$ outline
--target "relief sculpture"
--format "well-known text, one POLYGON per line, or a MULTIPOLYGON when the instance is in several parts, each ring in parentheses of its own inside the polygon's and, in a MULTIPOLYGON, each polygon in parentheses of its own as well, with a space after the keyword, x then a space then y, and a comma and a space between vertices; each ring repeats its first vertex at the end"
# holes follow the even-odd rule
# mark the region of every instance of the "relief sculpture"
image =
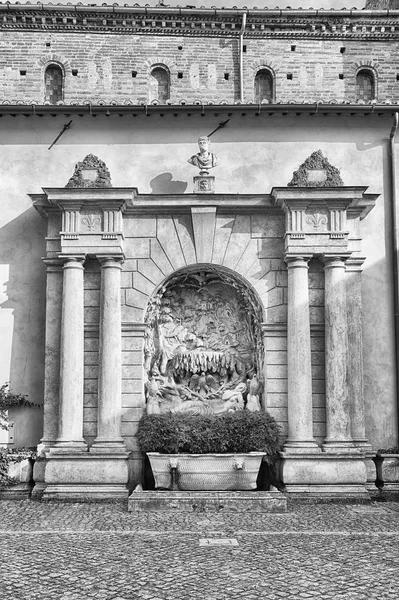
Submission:
POLYGON ((261 342, 258 328, 260 320, 254 303, 239 285, 222 277, 211 268, 206 271, 188 273, 176 277, 163 287, 152 301, 147 312, 147 326, 145 356, 147 410, 149 414, 168 412, 184 412, 202 414, 218 413, 245 408, 254 411, 260 410, 260 391, 259 366, 261 362, 261 342))

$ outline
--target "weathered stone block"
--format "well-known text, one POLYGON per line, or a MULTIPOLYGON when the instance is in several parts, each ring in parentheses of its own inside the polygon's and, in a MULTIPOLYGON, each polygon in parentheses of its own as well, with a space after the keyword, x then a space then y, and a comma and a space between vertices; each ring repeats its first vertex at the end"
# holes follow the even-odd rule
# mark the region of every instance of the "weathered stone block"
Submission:
POLYGON ((286 337, 278 336, 268 336, 265 340, 267 350, 274 351, 286 350, 287 346, 287 339, 286 337))
POLYGON ((134 272, 133 275, 133 288, 144 294, 148 296, 152 295, 156 287, 152 281, 151 281, 140 272, 134 272))
POLYGON ((85 423, 93 422, 97 422, 97 408, 91 407, 84 407, 83 414, 83 419, 85 423))
POLYGON ((128 366, 122 366, 122 378, 125 379, 138 379, 140 380, 143 376, 143 368, 144 367, 140 366, 126 365, 128 366))
POLYGON ((128 238, 156 237, 156 217, 138 216, 129 215, 124 221, 124 229, 125 237, 128 238))
POLYGON ((86 272, 84 276, 84 286, 85 290, 99 290, 101 285, 101 274, 99 273, 86 272))
POLYGON ((87 323, 94 324, 99 322, 100 309, 96 307, 85 307, 84 312, 84 319, 85 323, 87 323))
POLYGON ((277 365, 286 365, 287 363, 287 352, 277 351, 268 351, 266 360, 268 365, 274 364, 277 365))
POLYGON ((143 363, 143 356, 142 352, 133 352, 127 351, 129 352, 122 352, 122 364, 125 365, 134 365, 141 366, 143 363))
POLYGON ((99 341, 97 337, 85 337, 84 342, 84 350, 88 352, 94 352, 98 351, 99 345, 99 341))
POLYGON ((324 408, 313 408, 312 412, 313 416, 313 422, 325 423, 326 419, 326 409, 324 408))
POLYGON ((258 245, 258 258, 281 258, 284 253, 284 243, 283 238, 268 238, 259 240, 258 245))
POLYGON ((144 310, 136 307, 123 305, 121 308, 121 316, 122 322, 143 322, 144 318, 144 310))
POLYGON ((325 378, 325 367, 320 365, 315 365, 317 366, 312 365, 312 378, 315 379, 324 380, 325 378))
POLYGON ((287 407, 288 403, 288 397, 287 393, 274 393, 268 392, 267 395, 267 410, 269 410, 269 406, 271 408, 283 408, 287 407))
POLYGON ((131 288, 132 286, 133 279, 132 276, 132 272, 127 271, 123 271, 121 274, 121 288, 131 288))
POLYGON ((155 239, 151 239, 150 252, 151 259, 153 264, 150 264, 151 261, 140 261, 138 264, 139 271, 156 284, 160 281, 167 275, 172 273, 174 269, 170 260, 163 248, 159 240, 155 239), (161 274, 161 278, 159 278, 159 273, 161 274))
POLYGON ((85 394, 84 395, 84 407, 97 407, 98 399, 98 394, 93 394, 87 393, 85 394))
POLYGON ((122 382, 122 393, 129 394, 140 393, 144 393, 144 389, 143 384, 141 380, 123 379, 122 382))
POLYGON ((144 395, 143 393, 131 394, 127 393, 123 393, 122 396, 122 406, 128 408, 139 408, 143 410, 145 406, 145 400, 144 395))
POLYGON ((255 215, 251 216, 251 236, 254 238, 283 238, 285 231, 284 214, 279 215, 255 215))
POLYGON ((84 367, 84 377, 88 379, 97 379, 98 377, 98 366, 94 365, 89 365, 84 367))
POLYGON ((97 379, 85 379, 84 384, 84 393, 90 393, 88 394, 97 393, 98 383, 97 379))
POLYGON ((287 393, 288 389, 287 388, 287 380, 285 379, 268 379, 267 383, 267 387, 268 393, 281 393, 279 392, 287 393))
POLYGON ((125 351, 141 351, 143 348, 144 342, 144 338, 139 336, 123 336, 122 339, 122 349, 125 351))
POLYGON ((148 295, 141 292, 135 289, 127 289, 126 292, 126 305, 136 308, 143 309, 147 306, 148 300, 148 295))
POLYGON ((286 323, 287 321, 287 306, 285 305, 280 305, 282 306, 278 306, 267 308, 267 318, 268 322, 273 323, 286 323))
POLYGON ((150 240, 147 238, 127 238, 124 243, 124 251, 127 258, 146 259, 150 257, 150 240))
POLYGON ((324 305, 324 290, 320 289, 309 289, 309 302, 310 306, 315 307, 323 307, 324 305))
POLYGON ((97 290, 91 289, 89 290, 85 290, 84 293, 84 303, 85 307, 99 307, 100 305, 100 290, 97 290))
POLYGON ((278 422, 287 422, 288 418, 287 408, 283 407, 270 407, 269 406, 268 411, 272 417, 273 416, 278 422))
POLYGON ((312 401, 313 407, 325 407, 326 405, 326 403, 325 394, 321 394, 313 393, 312 396, 312 401))
POLYGON ((273 364, 268 364, 267 369, 267 374, 268 378, 275 379, 283 379, 287 378, 287 365, 273 364))
POLYGON ((138 422, 128 421, 130 422, 122 422, 121 425, 121 434, 123 437, 128 436, 135 436, 137 432, 138 428, 138 422))
POLYGON ((98 352, 88 352, 86 351, 84 355, 84 361, 85 365, 98 365, 98 352))

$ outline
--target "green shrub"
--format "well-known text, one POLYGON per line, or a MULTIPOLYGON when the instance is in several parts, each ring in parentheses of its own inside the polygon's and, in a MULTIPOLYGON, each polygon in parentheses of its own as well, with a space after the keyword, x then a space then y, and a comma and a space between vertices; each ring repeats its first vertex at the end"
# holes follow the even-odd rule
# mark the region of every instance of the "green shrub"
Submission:
POLYGON ((243 410, 219 415, 191 415, 170 413, 158 415, 144 415, 140 420, 138 432, 138 441, 140 449, 144 452, 157 452, 169 454, 184 453, 194 454, 217 453, 246 453, 254 451, 265 452, 267 456, 265 460, 270 463, 274 462, 280 447, 279 440, 280 428, 274 419, 266 412, 253 412, 243 410))

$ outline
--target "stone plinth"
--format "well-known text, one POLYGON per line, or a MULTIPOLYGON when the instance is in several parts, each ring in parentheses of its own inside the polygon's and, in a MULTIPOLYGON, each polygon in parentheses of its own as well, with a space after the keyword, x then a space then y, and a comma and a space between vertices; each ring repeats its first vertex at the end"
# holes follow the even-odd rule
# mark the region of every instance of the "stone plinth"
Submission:
POLYGON ((361 498, 368 497, 366 487, 367 477, 363 454, 355 455, 350 452, 344 454, 320 453, 316 455, 311 453, 297 456, 283 452, 281 454, 282 459, 281 470, 286 492, 297 494, 315 494, 321 496, 356 496, 361 498))
POLYGON ((202 174, 193 177, 194 187, 194 193, 207 194, 211 194, 215 192, 215 177, 207 174, 202 174))
POLYGON ((261 491, 247 492, 182 492, 160 491, 142 491, 140 487, 138 491, 134 491, 130 496, 128 502, 128 511, 133 512, 156 512, 165 511, 194 512, 224 512, 283 513, 287 511, 287 499, 280 491, 265 492, 261 491))
POLYGON ((127 453, 117 454, 113 452, 109 454, 105 453, 99 454, 83 454, 79 455, 75 454, 68 455, 64 454, 51 455, 51 459, 46 467, 45 478, 46 487, 43 494, 43 499, 68 499, 83 500, 87 499, 124 498, 128 496, 127 484, 128 476, 127 453))

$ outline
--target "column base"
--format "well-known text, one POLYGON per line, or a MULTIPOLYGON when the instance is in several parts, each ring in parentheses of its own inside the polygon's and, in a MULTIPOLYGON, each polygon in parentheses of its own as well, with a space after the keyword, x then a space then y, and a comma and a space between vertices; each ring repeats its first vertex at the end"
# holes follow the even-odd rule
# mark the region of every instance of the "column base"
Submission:
POLYGON ((87 453, 88 449, 87 445, 84 440, 81 441, 57 440, 53 446, 51 446, 46 456, 49 454, 82 454, 87 453))
POLYGON ((332 494, 344 496, 350 494, 367 495, 367 491, 365 486, 367 479, 364 461, 364 455, 344 454, 340 453, 334 454, 321 452, 317 454, 312 453, 294 454, 283 452, 279 454, 282 459, 281 472, 284 488, 287 492, 295 493, 316 494, 332 494))
POLYGON ((112 453, 112 454, 125 453, 126 451, 126 447, 123 438, 109 439, 96 438, 88 451, 93 454, 97 454, 112 453))
POLYGON ((321 453, 321 449, 314 440, 297 441, 291 440, 293 441, 287 440, 284 445, 283 452, 289 454, 316 454, 321 453))
POLYGON ((128 481, 128 475, 127 452, 111 453, 105 451, 94 455, 89 453, 79 455, 74 453, 68 454, 47 454, 48 461, 45 472, 45 482, 46 486, 43 492, 43 499, 57 498, 82 500, 92 498, 97 499, 118 497, 128 497, 127 485, 128 481))
POLYGON ((322 445, 322 451, 326 453, 343 454, 354 454, 365 453, 360 447, 355 445, 353 440, 326 440, 322 445))

